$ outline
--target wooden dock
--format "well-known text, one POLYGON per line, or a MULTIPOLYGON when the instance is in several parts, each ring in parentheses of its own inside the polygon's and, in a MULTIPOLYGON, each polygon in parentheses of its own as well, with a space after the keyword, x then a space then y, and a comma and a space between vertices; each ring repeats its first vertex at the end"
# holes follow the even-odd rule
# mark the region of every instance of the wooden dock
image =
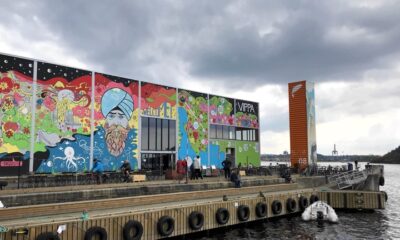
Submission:
POLYGON ((297 184, 279 184, 273 185, 200 191, 143 196, 78 202, 17 207, 0 209, 0 229, 4 229, 0 234, 0 239, 15 240, 23 239, 42 240, 41 236, 54 236, 64 240, 96 239, 105 234, 112 240, 125 239, 157 239, 184 235, 195 232, 214 229, 246 222, 298 213, 302 212, 301 204, 306 198, 309 205, 310 200, 318 198, 327 202, 334 208, 379 209, 385 208, 385 196, 383 192, 377 192, 322 190, 315 188, 299 189, 297 184), (133 238, 132 233, 142 233, 140 238, 133 238), (131 234, 131 238, 124 238, 124 231, 131 234), (60 234, 56 233, 58 229, 64 229, 60 234), (87 238, 91 234, 98 237, 87 238), (82 213, 86 210, 87 214, 82 213))

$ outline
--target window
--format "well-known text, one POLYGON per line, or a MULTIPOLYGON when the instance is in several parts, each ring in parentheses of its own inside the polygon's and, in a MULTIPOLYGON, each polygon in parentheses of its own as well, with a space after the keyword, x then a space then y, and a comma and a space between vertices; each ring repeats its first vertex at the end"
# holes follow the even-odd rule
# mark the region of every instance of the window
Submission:
POLYGON ((142 121, 141 126, 142 124, 141 133, 141 148, 144 149, 149 149, 149 144, 148 139, 149 141, 149 136, 148 129, 149 131, 148 122, 148 118, 143 118, 142 121))
POLYGON ((214 125, 210 125, 210 138, 214 138, 213 139, 217 138, 217 133, 216 126, 214 125))
POLYGON ((162 148, 162 120, 164 119, 156 119, 156 145, 157 143, 156 148, 157 150, 161 150, 162 148))
POLYGON ((156 150, 156 119, 154 118, 149 118, 149 150, 156 150))
POLYGON ((152 118, 146 117, 142 117, 141 142, 141 150, 148 151, 175 151, 176 142, 175 144, 176 136, 176 128, 175 124, 176 124, 175 120, 163 119, 152 118))
POLYGON ((223 126, 223 139, 229 139, 229 126, 223 126))
POLYGON ((161 136, 162 142, 162 150, 164 151, 168 151, 169 145, 169 128, 168 123, 169 125, 169 120, 163 119, 162 122, 162 132, 161 136))
POLYGON ((240 128, 236 128, 236 140, 251 141, 258 141, 258 129, 240 128))
POLYGON ((223 126, 219 125, 216 125, 217 131, 217 137, 218 139, 222 139, 223 137, 223 126))
POLYGON ((168 120, 169 124, 169 143, 168 150, 171 151, 175 151, 176 147, 176 124, 175 120, 168 120))
POLYGON ((229 128, 229 139, 235 139, 235 127, 231 126, 229 128))

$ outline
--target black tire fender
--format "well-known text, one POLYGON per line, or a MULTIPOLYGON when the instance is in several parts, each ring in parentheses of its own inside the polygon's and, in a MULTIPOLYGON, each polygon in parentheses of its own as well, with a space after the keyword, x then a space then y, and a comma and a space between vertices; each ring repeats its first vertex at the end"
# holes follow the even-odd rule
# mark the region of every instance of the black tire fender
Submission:
POLYGON ((134 220, 130 220, 124 225, 123 230, 123 239, 126 240, 140 240, 143 234, 143 228, 142 224, 138 221, 134 220))
POLYGON ((379 179, 379 184, 380 186, 384 186, 385 184, 385 178, 382 176, 380 176, 379 179))
POLYGON ((274 200, 272 203, 271 207, 272 209, 273 214, 280 214, 282 210, 282 203, 278 200, 274 200))
POLYGON ((306 197, 302 196, 299 198, 299 206, 301 210, 305 210, 308 206, 308 199, 306 197))
POLYGON ((267 213, 267 206, 264 202, 260 202, 258 203, 257 203, 255 208, 256 216, 260 218, 266 217, 267 213))
POLYGON ((204 224, 204 217, 203 213, 196 211, 192 211, 188 217, 188 219, 189 225, 192 230, 198 230, 202 228, 204 224))
POLYGON ((246 205, 240 205, 237 210, 237 216, 240 221, 247 221, 249 219, 250 215, 250 208, 246 205))
POLYGON ((174 230, 175 221, 172 217, 168 216, 164 216, 160 218, 157 223, 157 227, 158 233, 162 236, 167 236, 171 235, 174 230))
POLYGON ((229 211, 225 208, 219 208, 216 213, 216 220, 220 225, 224 225, 225 224, 229 221, 230 215, 229 211))
POLYGON ((104 228, 100 227, 92 227, 88 229, 85 234, 84 240, 93 240, 93 237, 97 235, 97 236, 101 237, 98 239, 103 240, 107 240, 108 236, 106 230, 104 228))
POLYGON ((313 194, 313 195, 310 196, 310 205, 314 203, 315 202, 319 201, 319 197, 318 196, 313 194))
POLYGON ((297 205, 296 201, 292 198, 288 198, 286 202, 286 206, 287 212, 292 213, 296 210, 296 205, 297 205))
POLYGON ((58 234, 51 232, 45 232, 40 234, 39 234, 36 239, 37 240, 60 240, 60 236, 59 238, 58 234))

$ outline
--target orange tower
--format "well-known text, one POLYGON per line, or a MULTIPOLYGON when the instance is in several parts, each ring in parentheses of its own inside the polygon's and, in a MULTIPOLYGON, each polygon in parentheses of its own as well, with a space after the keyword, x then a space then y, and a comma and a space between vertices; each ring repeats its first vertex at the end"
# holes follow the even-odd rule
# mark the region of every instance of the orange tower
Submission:
POLYGON ((301 168, 299 170, 304 170, 307 166, 317 162, 316 142, 315 119, 315 100, 314 83, 305 81, 291 82, 288 87, 289 103, 290 133, 291 163, 292 166, 301 168))

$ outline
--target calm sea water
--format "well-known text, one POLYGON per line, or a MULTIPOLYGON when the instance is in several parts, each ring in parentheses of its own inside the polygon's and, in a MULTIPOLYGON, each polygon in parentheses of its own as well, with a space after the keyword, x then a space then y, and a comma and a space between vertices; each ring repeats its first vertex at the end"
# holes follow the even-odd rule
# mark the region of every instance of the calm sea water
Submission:
POLYGON ((380 189, 386 191, 389 197, 385 210, 377 210, 373 212, 343 212, 337 211, 339 218, 339 223, 335 224, 325 223, 319 226, 316 222, 303 222, 300 216, 296 216, 289 218, 284 218, 269 220, 265 222, 258 222, 246 225, 241 225, 235 228, 224 229, 209 233, 209 236, 199 236, 190 239, 208 240, 215 239, 225 239, 229 240, 236 239, 375 239, 400 239, 400 165, 385 165, 385 186, 380 189))

